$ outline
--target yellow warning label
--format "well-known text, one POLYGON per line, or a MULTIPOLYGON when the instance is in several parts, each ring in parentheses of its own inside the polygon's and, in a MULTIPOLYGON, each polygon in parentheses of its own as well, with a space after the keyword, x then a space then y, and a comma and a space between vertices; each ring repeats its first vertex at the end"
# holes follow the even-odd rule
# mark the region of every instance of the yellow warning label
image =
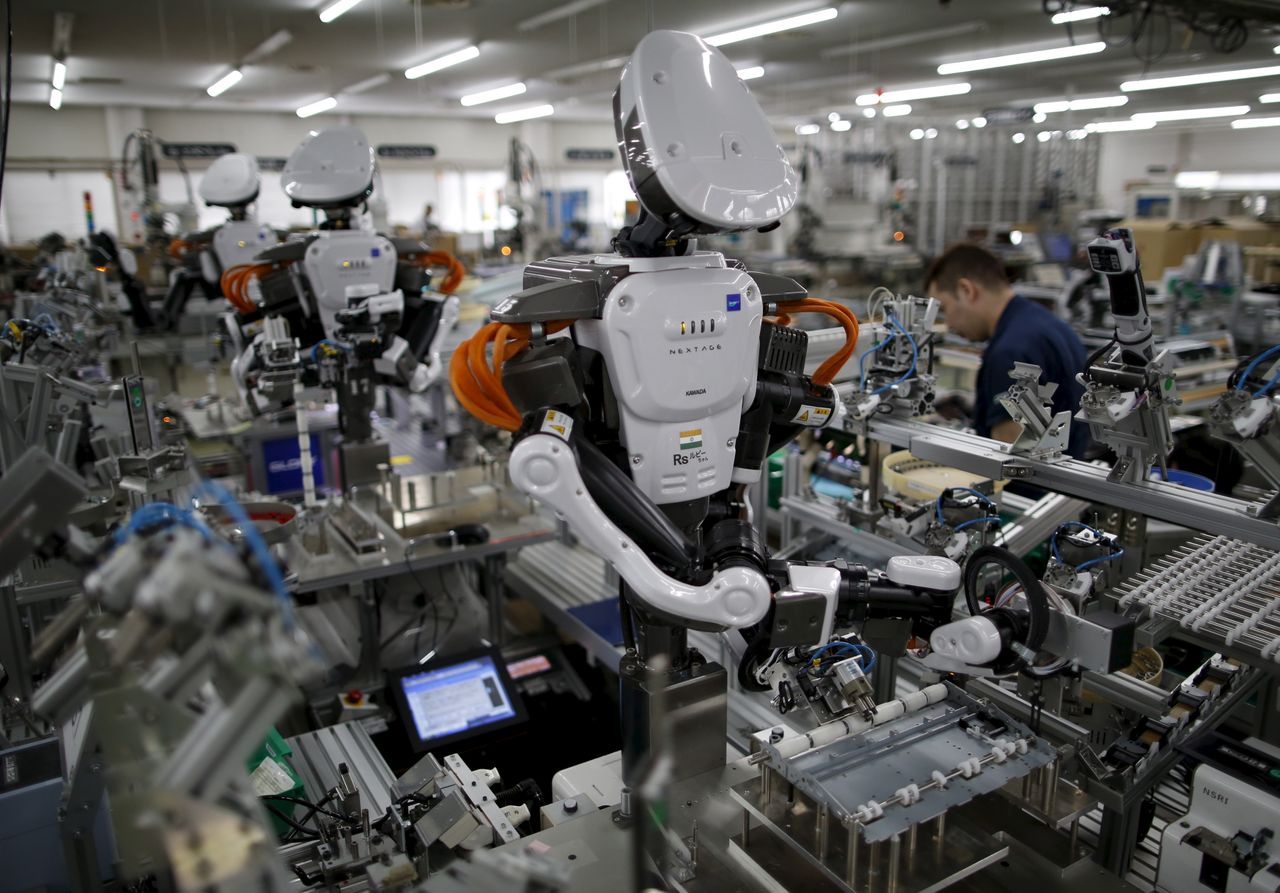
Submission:
POLYGON ((556 410, 548 410, 540 429, 541 433, 549 433, 567 441, 573 425, 572 417, 556 410))

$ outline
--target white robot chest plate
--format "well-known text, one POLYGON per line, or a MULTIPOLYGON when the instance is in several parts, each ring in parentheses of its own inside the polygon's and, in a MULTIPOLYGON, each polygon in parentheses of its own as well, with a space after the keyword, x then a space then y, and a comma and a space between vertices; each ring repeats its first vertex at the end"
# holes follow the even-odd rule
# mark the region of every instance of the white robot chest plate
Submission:
POLYGON ((309 281, 325 331, 332 337, 335 326, 334 317, 337 312, 348 307, 348 296, 388 293, 394 286, 397 255, 390 241, 376 233, 359 231, 334 231, 323 233, 308 246, 304 260, 304 269, 309 281))
MULTIPOLYGON (((274 233, 270 228, 253 221, 244 220, 226 222, 213 233, 212 246, 219 270, 217 276, 234 266, 251 263, 258 254, 275 244, 276 240, 274 233)), ((206 278, 210 278, 206 269, 206 278)))
POLYGON ((658 505, 708 496, 730 485, 741 414, 754 395, 763 304, 757 286, 745 272, 717 266, 633 273, 613 288, 606 301, 602 320, 577 323, 580 342, 603 353, 621 413, 621 438, 630 455, 632 477, 658 505))

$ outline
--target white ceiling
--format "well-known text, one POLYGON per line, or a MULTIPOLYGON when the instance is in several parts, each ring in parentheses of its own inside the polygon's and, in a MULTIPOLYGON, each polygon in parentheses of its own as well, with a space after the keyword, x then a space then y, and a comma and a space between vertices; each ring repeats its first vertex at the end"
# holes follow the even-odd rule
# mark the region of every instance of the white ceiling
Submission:
MULTIPOLYGON (((316 16, 327 0, 46 0, 15 4, 14 101, 48 102, 54 12, 73 13, 65 104, 286 111, 328 95, 339 95, 338 111, 359 114, 488 116, 502 110, 553 102, 558 117, 605 121, 621 61, 649 28, 671 28, 711 34, 834 3, 840 12, 834 21, 727 46, 724 50, 737 65, 764 64, 767 74, 750 85, 772 116, 792 122, 838 110, 854 116, 853 96, 871 90, 968 79, 974 87, 968 96, 913 102, 912 119, 942 121, 1002 105, 1024 105, 1037 100, 1116 93, 1120 82, 1144 73, 1131 47, 1116 46, 1082 59, 1007 68, 944 79, 935 74, 939 63, 1069 43, 1067 27, 1051 25, 1039 0, 796 0, 600 0, 594 7, 534 30, 519 30, 518 22, 564 5, 566 0, 366 0, 329 25, 316 16), (264 39, 283 27, 293 34, 291 43, 258 64, 244 66, 244 80, 216 100, 203 90, 264 39), (411 82, 402 75, 406 67, 474 43, 482 49, 479 58, 411 82), (527 95, 465 110, 458 96, 517 80, 528 83, 527 95), (356 95, 342 95, 342 89, 386 71, 389 82, 356 95)), ((1258 94, 1280 90, 1280 78, 1133 94, 1125 109, 1053 116, 1065 126, 1139 111, 1244 102, 1280 115, 1280 106, 1257 106, 1258 94)), ((1280 64, 1272 49, 1280 35, 1255 26, 1245 48, 1224 56, 1173 24, 1168 33, 1171 49, 1147 74, 1280 64)), ((1073 25, 1076 42, 1097 40, 1094 22, 1073 25)), ((1203 10, 1219 4, 1196 0, 1203 10)))

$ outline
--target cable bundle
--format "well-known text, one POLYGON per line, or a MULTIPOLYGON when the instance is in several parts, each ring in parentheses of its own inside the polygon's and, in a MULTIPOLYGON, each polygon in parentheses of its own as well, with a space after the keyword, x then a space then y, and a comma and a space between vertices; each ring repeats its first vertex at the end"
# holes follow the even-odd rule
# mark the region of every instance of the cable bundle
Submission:
POLYGON ((273 269, 273 264, 257 263, 248 263, 234 266, 223 272, 220 281, 222 292, 235 309, 242 313, 253 313, 259 309, 250 296, 248 292, 251 281, 255 278, 260 278, 273 269))
POLYGON ((811 312, 822 313, 836 319, 845 332, 845 344, 835 353, 821 364, 812 376, 814 383, 822 386, 829 385, 852 355, 857 345, 859 325, 852 311, 836 302, 815 298, 805 298, 799 300, 779 302, 777 306, 779 313, 778 320, 790 323, 791 314, 802 312, 811 312))
POLYGON ((437 290, 446 295, 450 295, 458 288, 466 274, 466 270, 463 264, 450 253, 441 251, 431 251, 424 254, 418 255, 415 259, 423 266, 440 266, 447 267, 447 271, 443 280, 437 290))
MULTIPOLYGON (((529 325, 489 322, 459 346, 452 356, 449 373, 452 389, 460 404, 477 419, 505 430, 514 431, 520 427, 522 418, 503 387, 501 377, 504 362, 528 345, 530 336, 529 325)), ((547 334, 560 331, 571 324, 568 320, 547 323, 547 334)))

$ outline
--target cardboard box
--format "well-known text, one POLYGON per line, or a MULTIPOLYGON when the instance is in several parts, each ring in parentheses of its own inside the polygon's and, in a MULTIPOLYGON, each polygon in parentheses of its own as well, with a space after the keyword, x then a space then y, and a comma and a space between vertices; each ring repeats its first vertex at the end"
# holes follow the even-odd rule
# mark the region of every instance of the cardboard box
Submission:
POLYGON ((1200 231, 1188 221, 1131 219, 1122 222, 1118 226, 1130 228, 1133 232, 1144 277, 1149 282, 1158 282, 1167 268, 1180 266, 1185 256, 1195 252, 1200 242, 1200 231))

